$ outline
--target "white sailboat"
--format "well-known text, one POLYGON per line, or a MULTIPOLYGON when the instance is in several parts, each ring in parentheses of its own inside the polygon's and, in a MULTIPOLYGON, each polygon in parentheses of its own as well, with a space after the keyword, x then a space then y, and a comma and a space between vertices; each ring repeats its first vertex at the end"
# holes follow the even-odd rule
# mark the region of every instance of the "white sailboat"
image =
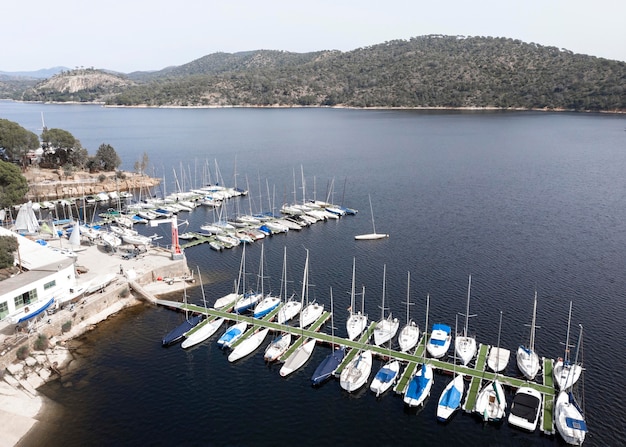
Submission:
MULTIPOLYGON (((426 350, 431 357, 438 359, 445 356, 451 343, 451 329, 449 325, 438 323, 434 323, 432 329, 430 336, 426 345, 426 350)), ((427 295, 427 303, 429 300, 429 295, 427 295)))
POLYGON ((269 331, 269 328, 264 328, 257 331, 244 340, 235 347, 228 357, 228 362, 234 362, 250 354, 256 350, 260 345, 266 337, 269 331))
POLYGON ((419 327, 414 321, 410 319, 410 313, 409 306, 414 303, 410 303, 410 272, 408 272, 407 285, 407 296, 406 307, 407 320, 406 324, 400 332, 398 339, 400 349, 402 352, 406 352, 415 347, 419 341, 420 335, 419 327))
POLYGON ((386 265, 385 263, 383 272, 382 301, 381 310, 382 314, 381 319, 374 328, 374 345, 379 346, 387 342, 393 338, 397 332, 399 327, 399 322, 397 318, 393 318, 391 313, 385 318, 385 306, 386 284, 386 265))
POLYGON ((286 245, 284 248, 283 271, 283 287, 281 287, 281 295, 285 301, 279 310, 277 316, 277 322, 280 324, 285 324, 296 316, 302 310, 302 302, 295 299, 293 295, 287 300, 287 256, 286 245))
POLYGON ((372 364, 372 352, 369 350, 362 350, 345 366, 340 375, 340 387, 350 393, 354 392, 361 388, 367 381, 371 372, 372 364))
MULTIPOLYGON (((212 320, 207 318, 192 329, 184 334, 185 338, 180 346, 185 349, 198 344, 206 340, 217 332, 226 319, 222 318, 216 318, 212 320)), ((204 305, 206 308, 206 299, 199 267, 198 270, 198 275, 201 287, 204 305)))
POLYGON ((290 374, 300 368, 309 360, 311 356, 317 340, 313 338, 309 340, 302 343, 285 361, 279 372, 280 376, 284 377, 290 374))
POLYGON ((369 195, 368 194, 371 213, 372 224, 373 228, 373 233, 358 235, 355 236, 355 240, 373 240, 387 238, 389 237, 389 234, 380 234, 376 232, 375 224, 374 220, 373 209, 371 201, 371 195, 369 195))
POLYGON ((285 332, 274 339, 267 347, 264 354, 264 360, 268 362, 272 362, 277 360, 280 356, 284 354, 290 346, 292 337, 291 333, 285 332))
MULTIPOLYGON (((454 378, 449 382, 443 391, 439 399, 437 409, 437 419, 443 422, 447 421, 460 407, 464 392, 464 378, 463 374, 456 374, 456 355, 453 361, 453 374, 454 378)), ((455 333, 457 324, 455 321, 455 333)))
POLYGON ((475 402, 474 411, 482 417, 485 422, 499 422, 505 415, 506 407, 507 405, 503 387, 497 377, 492 381, 488 382, 479 393, 475 402))
POLYGON ((569 389, 576 383, 580 376, 582 371, 582 366, 574 362, 573 364, 570 360, 570 349, 569 340, 572 306, 572 302, 570 301, 565 349, 564 357, 557 359, 553 369, 553 375, 558 388, 563 391, 569 389))
POLYGON ((280 297, 274 296, 269 293, 266 295, 264 291, 264 244, 262 244, 261 247, 260 275, 259 279, 261 284, 261 299, 256 305, 253 313, 255 318, 261 318, 263 317, 278 307, 280 303, 280 297))
POLYGON ((300 313, 300 323, 299 321, 300 328, 306 328, 318 319, 322 314, 324 309, 323 305, 316 302, 309 302, 308 298, 309 290, 308 276, 309 274, 309 251, 306 250, 307 255, 306 256, 302 289, 302 310, 300 313))
POLYGON ((399 360, 391 359, 381 367, 370 384, 370 390, 378 397, 385 392, 395 383, 399 373, 400 367, 399 360))
POLYGON ((469 277, 467 299, 466 313, 461 315, 465 316, 465 323, 462 337, 456 334, 455 343, 455 350, 456 354, 460 359, 463 365, 467 365, 472 358, 476 355, 477 349, 477 345, 475 337, 469 336, 468 333, 468 328, 469 318, 474 316, 469 313, 470 306, 471 274, 469 277))
POLYGON ((355 311, 355 258, 353 258, 353 264, 351 294, 351 303, 349 309, 349 316, 346 323, 348 339, 353 340, 363 332, 367 326, 368 317, 364 313, 364 302, 365 290, 363 286, 361 311, 355 311))
POLYGON ((505 369, 508 364, 510 356, 510 350, 500 347, 500 342, 502 319, 502 311, 500 311, 500 315, 497 347, 492 346, 490 349, 487 360, 487 364, 492 371, 499 372, 505 369))
MULTIPOLYGON (((431 365, 425 362, 425 349, 422 355, 422 367, 414 374, 410 380, 404 395, 403 400, 406 405, 410 407, 416 407, 422 405, 430 394, 431 389, 434 381, 433 369, 431 365)), ((429 305, 429 295, 427 295, 427 307, 425 327, 428 327, 429 305)), ((424 337, 425 344, 427 337, 424 337)))
POLYGON ((516 356, 518 368, 528 380, 534 380, 534 379, 538 372, 540 367, 540 363, 538 355, 534 349, 536 322, 537 292, 535 290, 533 309, 533 313, 530 328, 530 338, 528 346, 520 345, 518 348, 516 356))
POLYGON ((248 325, 245 321, 242 321, 230 326, 220 338, 217 343, 222 348, 229 348, 244 334, 247 329, 248 325))

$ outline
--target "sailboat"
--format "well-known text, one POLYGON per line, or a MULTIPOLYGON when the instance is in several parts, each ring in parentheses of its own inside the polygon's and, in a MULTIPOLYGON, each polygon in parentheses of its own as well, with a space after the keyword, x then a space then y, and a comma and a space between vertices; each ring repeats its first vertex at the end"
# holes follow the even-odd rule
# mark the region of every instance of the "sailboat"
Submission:
POLYGON ((242 289, 242 294, 235 304, 234 311, 239 314, 243 313, 248 310, 252 308, 259 302, 262 297, 259 292, 252 291, 246 292, 245 279, 245 254, 246 246, 244 243, 243 247, 242 258, 242 273, 241 277, 242 289))
POLYGON ((268 362, 272 362, 276 360, 287 351, 291 343, 292 336, 290 332, 285 332, 280 335, 270 342, 266 348, 264 355, 264 360, 268 362))
POLYGON ((483 419, 486 422, 498 422, 504 417, 507 405, 503 387, 499 380, 498 382, 497 377, 494 380, 487 383, 478 394, 474 408, 474 412, 478 413, 483 419))
MULTIPOLYGON (((437 359, 441 358, 446 355, 447 352, 451 343, 451 329, 449 325, 438 323, 434 323, 430 336, 427 343, 426 348, 430 356, 437 359)), ((428 295, 426 299, 430 299, 428 295)))
POLYGON ((541 411, 542 399, 542 394, 533 388, 527 387, 520 387, 514 397, 508 419, 509 424, 533 433, 536 429, 541 411))
POLYGON ((398 339, 401 352, 406 352, 416 346, 419 340, 420 336, 419 328, 415 322, 410 319, 410 313, 409 306, 413 303, 410 303, 410 272, 408 272, 407 285, 407 296, 406 307, 407 320, 406 324, 400 332, 398 339))
MULTIPOLYGON (((212 320, 206 319, 189 331, 184 334, 185 338, 180 346, 184 349, 194 346, 206 340, 214 334, 215 334, 220 327, 224 323, 225 319, 220 317, 212 320)), ((206 309, 206 299, 199 267, 198 270, 198 275, 201 287, 204 305, 206 309)))
MULTIPOLYGON (((559 393, 555 405, 555 424, 559 433, 568 444, 577 445, 582 445, 586 436, 587 428, 584 416, 584 411, 576 400, 572 389, 566 390, 562 389, 559 393)), ((578 357, 582 341, 583 326, 579 324, 580 332, 574 364, 578 364, 578 357)), ((574 374, 574 370, 570 370, 570 374, 574 374)))
POLYGON ((373 240, 387 238, 389 237, 389 234, 380 234, 376 232, 375 224, 374 220, 373 209, 371 201, 371 195, 369 195, 368 194, 371 213, 372 224, 373 228, 373 233, 358 235, 355 236, 355 240, 373 240))
POLYGON ((230 326, 218 340, 217 343, 222 348, 226 348, 230 347, 244 334, 249 324, 243 321, 230 326))
MULTIPOLYGON (((416 407, 422 405, 427 397, 429 396, 434 380, 433 371, 432 366, 425 362, 425 353, 426 349, 424 349, 422 356, 422 366, 412 377, 403 398, 404 403, 410 407, 416 407)), ((429 295, 427 295, 427 307, 425 327, 428 327, 429 301, 429 295)), ((426 340, 427 336, 423 338, 426 340)))
MULTIPOLYGON (((186 317, 184 321, 163 337, 162 342, 162 346, 166 347, 180 341, 184 338, 184 334, 186 333, 202 321, 202 315, 194 315, 189 318, 189 311, 185 308, 186 317)), ((185 306, 187 304, 187 300, 186 287, 184 287, 183 298, 185 306)))
POLYGON ((362 350, 345 366, 340 375, 340 387, 350 393, 354 392, 361 388, 367 381, 371 372, 372 364, 372 352, 369 350, 362 350))
POLYGON ((533 312, 530 329, 530 338, 528 346, 520 345, 518 348, 516 356, 518 368, 528 380, 534 380, 534 379, 538 372, 540 367, 540 363, 538 355, 534 349, 536 322, 537 292, 535 292, 533 308, 533 312))
POLYGON ((367 326, 368 317, 364 313, 364 302, 365 290, 363 286, 361 312, 355 311, 355 258, 353 258, 352 280, 351 293, 351 303, 349 309, 349 315, 346 324, 348 339, 353 340, 363 332, 367 326))
POLYGON ((287 256, 286 245, 284 248, 283 271, 283 287, 281 287, 281 296, 284 296, 285 301, 279 310, 277 316, 277 322, 280 324, 285 324, 296 316, 302 310, 302 302, 293 298, 293 295, 287 300, 287 256))
POLYGON ((381 367, 370 384, 370 390, 376 394, 376 397, 378 397, 389 389, 395 382, 398 376, 400 368, 400 364, 398 360, 392 358, 381 367))
POLYGON ((332 286, 330 289, 331 309, 331 351, 318 366, 314 372, 311 379, 313 385, 319 385, 331 377, 345 356, 346 348, 342 346, 335 347, 334 338, 334 307, 332 290, 332 286))
POLYGON ((285 361, 279 372, 280 376, 285 377, 303 366, 310 358, 316 343, 316 338, 311 339, 303 342, 285 361))
POLYGON ((576 382, 580 376, 583 368, 575 362, 571 363, 569 356, 570 351, 569 340, 572 306, 572 302, 570 302, 567 331, 564 357, 558 359, 554 366, 553 371, 554 378, 557 385, 560 390, 566 390, 572 387, 576 382))
POLYGON ((238 360, 250 354, 256 350, 260 345, 266 337, 269 331, 269 328, 262 328, 257 331, 244 340, 235 347, 228 357, 228 362, 233 362, 238 360))
MULTIPOLYGON (((461 405, 461 401, 464 393, 464 378, 463 374, 456 374, 456 356, 455 354, 453 364, 453 374, 454 378, 450 381, 443 391, 439 399, 437 409, 437 419, 442 422, 447 421, 461 405)), ((455 321, 455 333, 457 324, 455 321)))
POLYGON ((265 295, 264 290, 264 245, 262 243, 261 248, 260 274, 261 292, 261 299, 256 305, 253 313, 255 318, 261 318, 263 317, 275 309, 280 303, 280 297, 274 296, 270 294, 265 295))
POLYGON ((374 328, 374 343, 376 346, 380 346, 393 338, 397 332, 399 326, 399 322, 397 318, 392 318, 391 312, 386 318, 385 315, 385 306, 386 284, 386 265, 385 263, 383 274, 382 297, 381 311, 382 313, 381 319, 374 328))
POLYGON ((309 271, 309 251, 306 250, 307 255, 306 256, 302 289, 302 310, 300 313, 300 328, 305 328, 314 322, 322 315, 324 306, 314 301, 310 303, 308 299, 309 289, 309 283, 308 279, 309 271))
POLYGON ((469 276, 467 299, 466 313, 461 315, 465 316, 465 323, 462 337, 456 334, 455 343, 455 349, 456 355, 460 358, 462 365, 467 365, 472 358, 476 355, 477 349, 476 338, 468 335, 468 328, 469 318, 476 315, 470 315, 469 311, 470 307, 471 274, 469 276))
POLYGON ((500 315, 497 346, 495 347, 491 346, 487 360, 487 365, 495 372, 499 372, 505 369, 508 363, 510 356, 510 350, 500 347, 500 342, 502 319, 502 311, 500 311, 500 315))

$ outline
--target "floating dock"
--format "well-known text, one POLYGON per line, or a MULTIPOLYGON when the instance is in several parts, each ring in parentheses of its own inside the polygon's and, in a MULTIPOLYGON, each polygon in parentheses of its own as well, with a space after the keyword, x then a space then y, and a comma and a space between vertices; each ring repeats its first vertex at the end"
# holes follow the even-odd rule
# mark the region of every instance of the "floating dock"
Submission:
POLYGON ((554 360, 543 358, 542 383, 507 376, 486 370, 486 360, 491 346, 480 343, 473 367, 454 364, 424 356, 425 343, 429 334, 424 335, 413 352, 401 352, 382 346, 376 346, 367 344, 374 331, 377 322, 372 322, 357 340, 351 340, 319 332, 320 328, 330 317, 332 313, 325 311, 310 327, 305 329, 272 321, 282 304, 267 315, 261 319, 246 315, 234 314, 228 310, 233 308, 234 302, 222 310, 165 300, 155 300, 156 304, 171 308, 204 314, 209 318, 221 317, 228 320, 245 321, 252 326, 233 347, 255 332, 260 327, 279 332, 289 332, 297 338, 280 360, 284 360, 308 338, 314 338, 324 343, 344 346, 352 349, 348 352, 335 372, 335 376, 339 376, 342 370, 360 350, 365 348, 381 358, 394 358, 407 365, 394 387, 396 394, 404 394, 411 378, 419 366, 424 363, 430 364, 433 368, 444 372, 462 374, 471 381, 461 409, 467 412, 472 412, 479 392, 484 381, 490 382, 497 378, 503 385, 517 389, 524 386, 534 388, 543 395, 540 430, 545 434, 554 434, 553 410, 555 395, 555 390, 552 372, 554 360))

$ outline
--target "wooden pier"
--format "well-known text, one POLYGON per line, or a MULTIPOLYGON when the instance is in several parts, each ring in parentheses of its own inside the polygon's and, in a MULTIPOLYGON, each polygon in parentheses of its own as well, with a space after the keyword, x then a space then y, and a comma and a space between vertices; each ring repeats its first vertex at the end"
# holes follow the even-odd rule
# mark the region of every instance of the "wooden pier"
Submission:
POLYGON ((555 398, 555 390, 552 371, 554 359, 542 358, 543 365, 542 383, 507 376, 486 370, 486 362, 490 346, 480 343, 473 367, 453 364, 448 362, 427 357, 424 352, 428 334, 424 335, 413 352, 400 352, 386 347, 367 344, 372 335, 377 322, 372 322, 357 340, 350 340, 320 332, 321 326, 332 316, 327 310, 308 328, 304 329, 297 326, 276 323, 273 319, 279 310, 280 306, 261 319, 250 316, 235 314, 229 311, 235 303, 222 310, 164 300, 156 300, 157 304, 172 308, 203 314, 209 319, 221 317, 228 320, 245 321, 253 326, 232 346, 235 347, 258 329, 262 327, 278 332, 289 332, 298 338, 279 360, 283 361, 307 339, 314 338, 323 343, 341 345, 350 349, 335 372, 335 376, 339 376, 344 368, 360 350, 365 349, 382 358, 394 358, 407 364, 393 390, 398 394, 404 394, 411 379, 418 367, 424 363, 430 364, 433 368, 444 372, 462 374, 471 381, 461 409, 467 412, 472 412, 479 392, 483 384, 496 379, 505 386, 517 389, 524 386, 534 388, 543 395, 540 429, 547 434, 554 434, 553 409, 555 398))

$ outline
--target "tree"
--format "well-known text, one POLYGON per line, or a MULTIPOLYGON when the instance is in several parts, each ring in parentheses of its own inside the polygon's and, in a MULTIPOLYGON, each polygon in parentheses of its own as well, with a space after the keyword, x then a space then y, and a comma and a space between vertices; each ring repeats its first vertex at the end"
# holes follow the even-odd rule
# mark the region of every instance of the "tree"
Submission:
POLYGON ((142 175, 145 171, 149 163, 149 159, 147 154, 145 151, 142 156, 141 160, 136 161, 134 165, 135 172, 136 172, 142 175))
POLYGON ((0 119, 0 158, 9 161, 19 161, 25 167, 28 163, 28 159, 27 154, 29 150, 36 150, 39 146, 39 139, 36 134, 25 129, 17 123, 4 119, 0 119))
POLYGON ((42 133, 42 145, 44 149, 44 163, 51 167, 57 167, 62 166, 68 163, 81 168, 85 165, 87 158, 86 150, 82 148, 80 141, 75 138, 71 133, 65 130, 53 128, 54 129, 44 129, 42 133))
POLYGON ((21 202, 28 190, 28 183, 18 167, 11 163, 0 161, 0 209, 7 208, 21 202))
POLYGON ((121 160, 114 148, 111 145, 102 143, 100 146, 95 156, 94 162, 96 168, 101 169, 105 171, 113 171, 121 164, 121 160))
POLYGON ((10 267, 14 265, 14 257, 13 253, 17 251, 18 247, 18 242, 16 237, 10 236, 0 236, 0 269, 10 267))

